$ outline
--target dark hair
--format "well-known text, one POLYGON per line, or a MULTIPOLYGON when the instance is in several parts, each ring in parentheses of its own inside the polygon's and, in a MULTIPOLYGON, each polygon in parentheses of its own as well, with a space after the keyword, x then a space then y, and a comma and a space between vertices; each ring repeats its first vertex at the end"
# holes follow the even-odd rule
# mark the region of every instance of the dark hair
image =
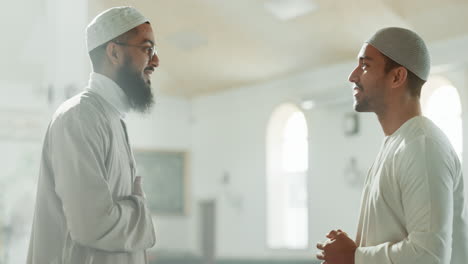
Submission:
MULTIPOLYGON (((417 76, 412 72, 405 67, 405 70, 406 68, 408 73, 407 76, 407 86, 409 90, 411 95, 419 98, 421 93, 421 89, 424 84, 426 81, 423 80, 417 76)), ((391 59, 385 55, 381 54, 384 56, 385 60, 385 66, 384 70, 386 74, 387 73, 394 69, 398 67, 403 67, 403 66, 391 59)))
MULTIPOLYGON (((138 28, 136 27, 130 30, 111 40, 97 47, 89 52, 89 54, 93 67, 94 71, 99 71, 102 66, 102 62, 104 61, 106 55, 106 51, 107 45, 111 42, 120 42, 125 43, 132 38, 138 34, 138 28)), ((145 22, 146 24, 150 24, 149 22, 145 22)))

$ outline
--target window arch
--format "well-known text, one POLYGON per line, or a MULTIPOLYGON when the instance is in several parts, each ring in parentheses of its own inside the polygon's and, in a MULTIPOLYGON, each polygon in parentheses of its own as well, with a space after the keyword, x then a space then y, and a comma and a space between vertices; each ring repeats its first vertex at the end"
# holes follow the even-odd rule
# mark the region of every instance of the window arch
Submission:
POLYGON ((443 77, 439 76, 435 76, 430 78, 423 88, 421 93, 422 113, 429 118, 440 127, 445 134, 446 134, 459 157, 462 161, 463 140, 462 121, 462 110, 460 97, 456 88, 452 85, 450 81, 443 77))
POLYGON ((266 154, 267 170, 267 243, 270 248, 279 248, 300 249, 308 247, 308 219, 307 186, 308 156, 308 132, 307 123, 304 114, 299 108, 292 104, 287 103, 281 105, 275 109, 270 118, 267 130, 266 154))

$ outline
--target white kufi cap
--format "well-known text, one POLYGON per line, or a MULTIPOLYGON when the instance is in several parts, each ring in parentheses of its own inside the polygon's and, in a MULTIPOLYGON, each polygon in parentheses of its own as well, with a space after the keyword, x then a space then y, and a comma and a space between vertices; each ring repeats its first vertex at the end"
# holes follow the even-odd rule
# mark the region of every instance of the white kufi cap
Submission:
POLYGON ((124 6, 126 7, 116 7, 106 10, 95 17, 86 28, 86 34, 87 48, 88 52, 132 29, 148 21, 139 11, 132 7, 124 6))
POLYGON ((407 29, 394 27, 391 27, 382 29, 377 32, 366 42, 397 63, 403 66, 423 80, 427 81, 430 70, 430 58, 428 50, 422 38, 414 32, 407 29))

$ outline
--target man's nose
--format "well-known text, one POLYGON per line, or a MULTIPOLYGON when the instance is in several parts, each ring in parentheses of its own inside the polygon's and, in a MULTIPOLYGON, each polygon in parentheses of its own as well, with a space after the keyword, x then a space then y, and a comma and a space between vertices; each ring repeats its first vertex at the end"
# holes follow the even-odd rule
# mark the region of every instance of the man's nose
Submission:
POLYGON ((150 65, 155 68, 159 66, 159 58, 157 54, 155 53, 152 57, 150 61, 149 60, 149 65, 150 65))
POLYGON ((349 81, 353 83, 357 82, 358 80, 357 74, 356 73, 358 69, 358 67, 356 67, 350 74, 348 78, 349 81))

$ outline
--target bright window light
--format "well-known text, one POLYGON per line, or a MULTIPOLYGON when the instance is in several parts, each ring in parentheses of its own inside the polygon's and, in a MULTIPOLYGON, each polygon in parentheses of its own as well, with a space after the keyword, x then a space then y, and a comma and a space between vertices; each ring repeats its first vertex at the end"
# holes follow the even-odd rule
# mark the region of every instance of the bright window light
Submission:
POLYGON ((446 79, 440 78, 428 82, 422 90, 423 114, 432 120, 436 125, 440 127, 447 136, 459 157, 462 161, 463 140, 462 131, 462 111, 460 97, 456 88, 451 85, 446 79))
POLYGON ((277 108, 271 117, 267 133, 267 207, 268 213, 267 224, 268 228, 267 233, 267 243, 270 248, 303 249, 308 248, 308 213, 307 196, 308 146, 308 130, 306 120, 304 115, 296 106, 289 104, 284 104, 277 108))
POLYGON ((286 123, 283 134, 283 149, 282 153, 283 155, 282 159, 283 169, 286 172, 303 172, 307 170, 308 166, 308 158, 307 151, 308 153, 307 136, 307 127, 304 116, 303 112, 294 112, 289 118, 286 123))

